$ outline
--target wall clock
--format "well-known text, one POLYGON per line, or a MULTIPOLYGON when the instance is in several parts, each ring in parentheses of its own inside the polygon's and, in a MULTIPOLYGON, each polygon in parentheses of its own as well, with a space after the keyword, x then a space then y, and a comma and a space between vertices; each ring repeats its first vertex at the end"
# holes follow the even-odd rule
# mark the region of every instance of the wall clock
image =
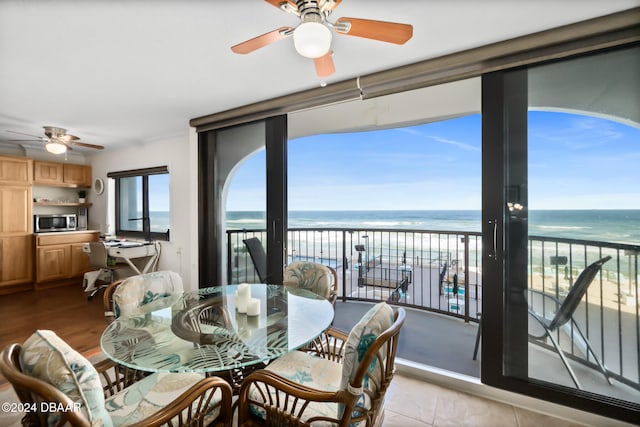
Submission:
POLYGON ((101 195, 103 193, 104 189, 104 183, 102 179, 101 178, 97 178, 94 182, 94 190, 97 195, 101 195))

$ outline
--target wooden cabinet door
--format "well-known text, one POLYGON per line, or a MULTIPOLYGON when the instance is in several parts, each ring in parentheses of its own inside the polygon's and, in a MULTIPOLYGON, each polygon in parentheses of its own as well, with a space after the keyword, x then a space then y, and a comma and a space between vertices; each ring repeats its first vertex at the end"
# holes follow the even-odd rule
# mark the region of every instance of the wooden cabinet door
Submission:
POLYGON ((60 279, 64 279, 70 277, 70 271, 71 267, 70 262, 70 251, 71 247, 68 243, 63 245, 54 245, 37 248, 37 282, 41 282, 60 279))
POLYGON ((61 185, 63 182, 63 164, 61 163, 37 161, 34 161, 33 169, 34 171, 34 184, 47 185, 61 185))
POLYGON ((0 237, 0 286, 31 282, 33 274, 32 263, 32 244, 33 240, 32 235, 22 235, 24 236, 0 237))
POLYGON ((32 180, 32 160, 26 158, 0 157, 0 183, 15 184, 31 184, 32 180))
POLYGON ((87 254, 83 251, 83 247, 84 243, 76 243, 70 245, 71 263, 70 274, 72 277, 81 276, 86 272, 91 270, 89 262, 89 258, 87 254))
POLYGON ((0 233, 31 233, 33 220, 32 215, 32 207, 31 198, 32 190, 30 186, 6 186, 0 186, 0 233))
POLYGON ((92 183, 92 176, 91 167, 86 165, 70 164, 63 164, 63 183, 68 184, 84 187, 91 187, 92 183))

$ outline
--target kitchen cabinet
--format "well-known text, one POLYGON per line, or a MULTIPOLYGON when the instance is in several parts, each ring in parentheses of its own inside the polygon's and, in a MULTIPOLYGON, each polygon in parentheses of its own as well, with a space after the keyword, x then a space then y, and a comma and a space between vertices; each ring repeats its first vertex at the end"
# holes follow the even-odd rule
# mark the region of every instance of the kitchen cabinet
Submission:
POLYGON ((33 281, 33 263, 32 206, 32 175, 33 161, 27 158, 4 156, 0 156, 0 293, 3 293, 13 285, 27 284, 33 281))
POLYGON ((62 244, 60 245, 51 245, 37 248, 37 282, 42 282, 54 280, 65 279, 70 277, 70 245, 62 244))
POLYGON ((74 164, 64 164, 63 171, 63 182, 68 185, 74 185, 80 187, 86 187, 88 188, 92 186, 92 175, 91 166, 74 164))
POLYGON ((63 185, 63 164, 54 162, 35 161, 33 167, 34 175, 33 180, 34 184, 43 185, 63 185))
POLYGON ((32 190, 31 186, 10 185, 0 185, 0 235, 15 233, 31 233, 33 227, 32 220, 32 190))
POLYGON ((86 272, 90 270, 87 254, 82 251, 82 245, 85 243, 98 240, 99 235, 98 231, 81 233, 76 232, 68 233, 54 233, 36 236, 36 279, 37 283, 68 279, 81 276, 86 272))
POLYGON ((92 185, 92 170, 91 166, 87 165, 64 163, 37 161, 33 162, 33 184, 37 185, 69 187, 79 187, 90 188, 92 185))
POLYGON ((30 185, 32 181, 32 172, 33 162, 31 159, 18 157, 0 156, 0 184, 13 184, 30 185))
POLYGON ((12 285, 31 282, 33 278, 32 260, 33 234, 5 237, 0 237, 0 287, 8 285, 12 285))

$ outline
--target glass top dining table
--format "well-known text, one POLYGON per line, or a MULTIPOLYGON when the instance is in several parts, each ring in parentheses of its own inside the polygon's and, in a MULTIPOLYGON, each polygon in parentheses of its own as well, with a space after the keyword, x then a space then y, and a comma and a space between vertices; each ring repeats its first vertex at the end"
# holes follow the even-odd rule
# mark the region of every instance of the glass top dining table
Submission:
POLYGON ((312 292, 302 289, 291 289, 278 285, 252 284, 250 288, 251 296, 259 301, 259 314, 250 316, 238 312, 236 308, 236 292, 238 285, 217 286, 160 298, 144 306, 146 312, 133 316, 119 317, 107 326, 101 337, 101 347, 104 354, 117 363, 139 370, 153 372, 215 372, 245 367, 272 359, 299 348, 318 337, 332 323, 334 311, 330 302, 312 292))

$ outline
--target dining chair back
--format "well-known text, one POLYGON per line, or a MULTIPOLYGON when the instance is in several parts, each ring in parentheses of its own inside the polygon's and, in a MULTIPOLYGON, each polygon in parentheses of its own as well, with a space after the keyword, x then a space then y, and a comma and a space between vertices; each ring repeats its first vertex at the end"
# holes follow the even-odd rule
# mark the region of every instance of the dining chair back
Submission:
POLYGON ((287 287, 305 289, 309 290, 322 297, 328 299, 335 307, 335 302, 337 298, 337 273, 332 267, 322 264, 304 261, 298 261, 290 264, 285 267, 283 279, 283 285, 287 287))
POLYGON ((128 375, 128 371, 108 360, 100 362, 94 366, 85 358, 70 347, 52 331, 39 330, 22 344, 10 344, 0 354, 0 372, 12 385, 21 403, 28 409, 23 420, 23 425, 34 426, 72 426, 91 427, 99 425, 105 427, 125 425, 155 427, 153 426, 198 425, 230 426, 232 418, 232 392, 230 387, 222 378, 213 377, 205 378, 203 374, 191 373, 155 373, 144 377, 128 375))
POLYGON ((123 280, 118 284, 114 285, 112 296, 113 304, 114 317, 127 316, 134 316, 170 306, 180 294, 184 291, 182 278, 177 273, 170 271, 158 271, 130 277, 123 280))
POLYGON ((351 331, 348 335, 331 327, 303 351, 293 351, 273 361, 264 369, 256 371, 247 377, 241 386, 238 402, 238 425, 243 427, 253 425, 271 425, 305 426, 325 424, 345 427, 353 425, 380 426, 384 413, 384 397, 394 375, 394 366, 399 334, 405 319, 405 309, 392 307, 383 302, 372 307, 351 331))

